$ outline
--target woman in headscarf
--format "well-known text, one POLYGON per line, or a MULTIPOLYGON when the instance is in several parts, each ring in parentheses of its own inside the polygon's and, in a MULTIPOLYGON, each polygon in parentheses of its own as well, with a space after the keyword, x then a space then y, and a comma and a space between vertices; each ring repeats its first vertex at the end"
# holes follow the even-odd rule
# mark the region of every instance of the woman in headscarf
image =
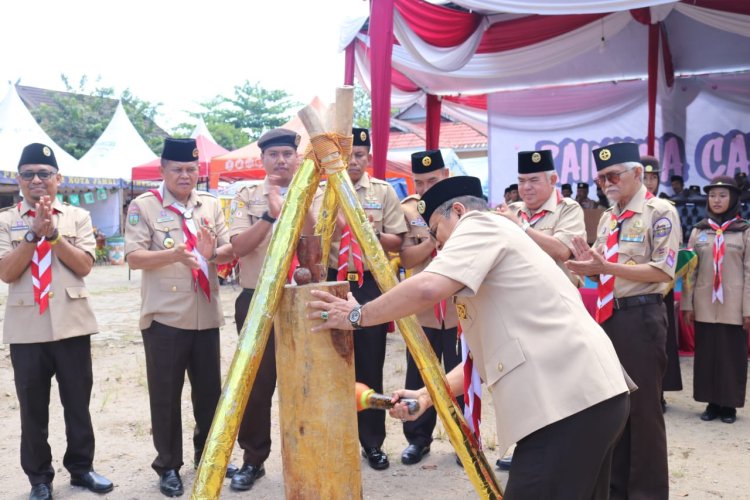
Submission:
POLYGON ((698 257, 693 289, 684 291, 681 307, 686 322, 695 322, 694 400, 709 403, 701 416, 702 420, 709 421, 719 418, 727 424, 736 421, 736 408, 744 406, 748 368, 748 331, 750 327, 750 234, 748 222, 740 217, 740 190, 732 177, 715 177, 704 189, 707 194, 707 217, 694 226, 687 247, 694 249, 698 257))

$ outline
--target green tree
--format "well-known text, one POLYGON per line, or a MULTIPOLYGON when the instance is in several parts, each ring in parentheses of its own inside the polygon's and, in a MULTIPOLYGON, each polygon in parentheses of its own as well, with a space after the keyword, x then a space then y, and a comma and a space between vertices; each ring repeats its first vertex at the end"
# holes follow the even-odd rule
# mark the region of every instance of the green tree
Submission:
MULTIPOLYGON (((93 145, 108 125, 116 108, 117 100, 113 87, 104 87, 100 85, 100 77, 96 80, 92 89, 86 74, 75 84, 72 84, 67 76, 63 74, 61 78, 66 89, 64 93, 53 93, 49 102, 30 110, 32 114, 40 125, 51 138, 64 149, 76 158, 82 157, 93 145)), ((157 126, 153 120, 157 113, 160 105, 139 99, 126 89, 120 97, 126 112, 138 132, 154 152, 160 151, 162 141, 166 133, 157 126)))
MULTIPOLYGON (((209 131, 218 144, 231 151, 242 147, 250 143, 249 135, 241 129, 236 128, 233 124, 214 121, 203 117, 209 131)), ((173 132, 173 136, 185 138, 190 136, 195 128, 195 124, 186 123, 182 123, 177 126, 173 132)), ((203 116, 192 112, 190 115, 196 118, 203 116)))
POLYGON ((209 129, 219 143, 226 148, 235 147, 242 139, 243 135, 238 135, 225 127, 229 125, 242 132, 247 138, 248 142, 257 140, 264 131, 281 126, 289 119, 290 109, 301 105, 291 100, 290 96, 286 91, 276 89, 272 90, 261 87, 258 82, 254 83, 246 81, 240 85, 234 86, 234 94, 230 97, 218 96, 201 104, 203 111, 192 116, 203 116, 209 129), (221 136, 232 143, 224 143, 218 139, 221 136))

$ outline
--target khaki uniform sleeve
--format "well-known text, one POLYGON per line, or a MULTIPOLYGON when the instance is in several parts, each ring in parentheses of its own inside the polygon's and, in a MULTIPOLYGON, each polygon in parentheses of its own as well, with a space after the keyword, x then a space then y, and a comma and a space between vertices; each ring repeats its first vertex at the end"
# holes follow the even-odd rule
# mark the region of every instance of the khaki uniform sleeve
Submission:
POLYGON ((385 190, 383 213, 383 232, 390 234, 402 234, 407 232, 407 227, 405 222, 404 213, 402 209, 397 195, 394 189, 386 183, 385 190))
POLYGON ((135 199, 129 205, 125 226, 125 255, 141 249, 146 250, 150 250, 153 234, 153 230, 146 219, 146 214, 144 208, 141 204, 141 200, 135 199))
POLYGON ((401 204, 402 209, 405 217, 405 223, 407 227, 407 233, 403 242, 402 248, 406 248, 418 245, 422 239, 429 237, 429 230, 418 213, 416 208, 417 202, 413 198, 401 204))
POLYGON ((553 236, 561 242, 572 251, 572 237, 579 236, 586 240, 586 231, 584 217, 582 208, 576 203, 566 203, 562 209, 560 216, 554 230, 553 236))
POLYGON ((663 271, 673 278, 677 261, 677 253, 679 249, 681 236, 680 226, 680 222, 675 210, 664 201, 659 200, 668 205, 660 206, 656 206, 654 209, 650 231, 652 245, 650 265, 663 271))
MULTIPOLYGON (((699 266, 697 265, 690 276, 686 275, 684 276, 680 302, 680 309, 683 311, 694 311, 693 302, 694 284, 695 286, 699 266), (693 283, 693 286, 684 286, 687 281, 693 283)), ((692 248, 698 235, 698 229, 692 229, 689 239, 687 248, 692 248)))
POLYGON ((94 261, 96 258, 96 242, 93 230, 93 226, 90 214, 86 211, 81 209, 80 211, 76 210, 77 214, 76 221, 76 234, 75 247, 76 247, 90 255, 94 261))
POLYGON ((750 229, 743 231, 744 256, 743 254, 743 274, 744 278, 743 285, 742 316, 745 317, 750 317, 750 229))
POLYGON ((251 197, 249 188, 245 187, 238 192, 231 203, 229 228, 228 233, 230 238, 239 234, 252 226, 253 222, 249 213, 250 207, 249 203, 251 197))

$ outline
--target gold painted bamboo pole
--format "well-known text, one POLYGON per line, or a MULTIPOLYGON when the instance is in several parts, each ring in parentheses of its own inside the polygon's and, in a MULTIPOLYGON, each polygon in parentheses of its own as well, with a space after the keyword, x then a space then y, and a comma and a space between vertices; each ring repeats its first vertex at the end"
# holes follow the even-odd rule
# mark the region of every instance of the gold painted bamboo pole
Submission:
MULTIPOLYGON (((451 393, 443 371, 425 335, 415 316, 398 319, 399 328, 422 376, 438 414, 470 480, 481 498, 502 499, 502 490, 494 475, 488 462, 472 437, 467 423, 455 399, 451 393)), ((334 189, 338 203, 344 214, 367 259, 371 272, 383 293, 397 285, 396 277, 389 267, 387 258, 361 205, 341 158, 329 152, 337 149, 330 144, 334 139, 323 137, 324 132, 316 111, 308 106, 298 113, 310 136, 315 151, 325 151, 326 158, 319 158, 321 166, 326 169, 329 185, 334 189)))
POLYGON ((238 343, 237 348, 224 385, 193 487, 191 499, 212 500, 219 498, 227 466, 238 432, 240 423, 267 343, 275 312, 278 306, 306 214, 309 209, 320 179, 319 171, 312 160, 305 160, 300 166, 291 183, 261 269, 259 278, 238 343))
POLYGON ((332 238, 335 227, 335 223, 337 214, 338 206, 335 193, 327 182, 323 198, 322 203, 315 227, 315 234, 321 236, 322 255, 321 260, 322 267, 327 270, 332 238))

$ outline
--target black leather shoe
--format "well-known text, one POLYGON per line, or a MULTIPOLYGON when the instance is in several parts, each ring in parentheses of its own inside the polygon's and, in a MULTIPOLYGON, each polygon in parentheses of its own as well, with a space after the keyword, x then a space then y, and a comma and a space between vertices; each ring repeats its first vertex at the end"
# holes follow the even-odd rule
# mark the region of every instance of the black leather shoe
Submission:
POLYGON ((430 446, 422 446, 414 444, 410 444, 401 454, 401 462, 406 465, 412 465, 420 462, 425 455, 429 454, 430 450, 430 446))
POLYGON ((733 424, 736 420, 736 409, 729 407, 722 407, 719 412, 720 417, 721 421, 728 424, 733 424))
POLYGON ((496 462, 496 466, 499 470, 503 470, 506 471, 510 470, 512 464, 512 460, 513 456, 511 454, 511 456, 499 458, 496 462))
POLYGON ((706 408, 706 409, 700 416, 701 420, 706 421, 712 421, 716 419, 719 415, 719 406, 712 403, 709 403, 706 408))
POLYGON ((257 480, 265 475, 265 470, 263 464, 257 466, 246 463, 244 463, 242 467, 234 474, 230 483, 230 489, 237 491, 246 491, 251 489, 255 482, 257 480))
POLYGON ((366 458, 370 467, 376 470, 386 470, 389 466, 389 461, 387 456, 380 448, 376 447, 368 448, 362 450, 362 456, 366 458))
POLYGON ((93 470, 83 474, 71 474, 71 478, 70 481, 71 485, 83 487, 94 493, 107 493, 113 490, 113 483, 108 479, 98 474, 93 470))
POLYGON ((181 496, 184 492, 181 478, 178 471, 174 469, 170 469, 161 474, 160 479, 160 490, 162 494, 168 497, 174 497, 181 496))
POLYGON ((38 483, 40 484, 33 485, 29 496, 29 500, 52 500, 52 483, 38 483))

